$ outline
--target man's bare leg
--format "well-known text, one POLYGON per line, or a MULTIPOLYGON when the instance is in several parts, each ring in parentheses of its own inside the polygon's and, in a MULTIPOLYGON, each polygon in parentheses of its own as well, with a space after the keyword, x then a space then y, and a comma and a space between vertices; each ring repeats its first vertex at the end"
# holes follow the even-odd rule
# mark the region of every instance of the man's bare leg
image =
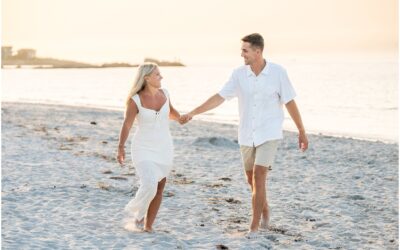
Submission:
POLYGON ((162 200, 162 196, 166 181, 166 177, 159 182, 158 183, 157 192, 154 198, 151 202, 148 209, 144 224, 144 231, 148 232, 152 232, 152 226, 154 222, 160 206, 162 200))
POLYGON ((253 180, 252 184, 253 188, 252 197, 253 212, 252 221, 250 227, 250 231, 254 232, 258 230, 261 217, 264 206, 266 202, 266 194, 265 185, 267 169, 263 166, 255 165, 253 169, 253 180))
MULTIPOLYGON (((264 225, 268 224, 269 218, 270 218, 270 214, 268 202, 267 195, 267 188, 266 190, 266 195, 265 204, 263 208, 262 215, 262 220, 264 225)), ((251 188, 252 193, 253 191, 253 170, 248 170, 250 171, 246 171, 247 181, 251 188)), ((267 170, 266 177, 266 181, 268 176, 268 172, 267 170)))

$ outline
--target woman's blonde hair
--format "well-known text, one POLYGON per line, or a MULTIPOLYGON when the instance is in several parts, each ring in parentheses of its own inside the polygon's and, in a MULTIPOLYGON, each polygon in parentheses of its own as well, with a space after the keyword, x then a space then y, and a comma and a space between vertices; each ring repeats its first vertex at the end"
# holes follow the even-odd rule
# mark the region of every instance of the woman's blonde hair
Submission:
POLYGON ((130 91, 126 101, 126 105, 128 105, 132 97, 139 92, 144 89, 146 82, 144 78, 145 76, 149 76, 158 65, 154 63, 147 62, 142 64, 138 67, 136 76, 134 80, 133 85, 130 91))

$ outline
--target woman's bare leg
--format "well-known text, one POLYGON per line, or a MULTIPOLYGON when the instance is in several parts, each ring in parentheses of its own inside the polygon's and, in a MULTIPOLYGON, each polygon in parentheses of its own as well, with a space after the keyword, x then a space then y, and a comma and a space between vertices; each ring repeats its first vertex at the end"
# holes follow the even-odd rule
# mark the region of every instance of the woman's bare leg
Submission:
POLYGON ((159 182, 158 183, 157 192, 154 198, 151 202, 148 209, 144 224, 144 231, 151 232, 152 230, 152 226, 154 222, 160 206, 162 200, 162 196, 166 181, 166 177, 159 182))

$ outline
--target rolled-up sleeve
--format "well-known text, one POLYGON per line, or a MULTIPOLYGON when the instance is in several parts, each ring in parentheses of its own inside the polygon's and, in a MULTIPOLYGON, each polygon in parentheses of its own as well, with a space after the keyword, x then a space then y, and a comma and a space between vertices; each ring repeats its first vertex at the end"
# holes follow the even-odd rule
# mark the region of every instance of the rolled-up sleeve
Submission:
POLYGON ((280 101, 282 104, 286 104, 292 100, 296 97, 296 93, 293 87, 286 71, 286 70, 283 69, 280 76, 280 94, 279 92, 280 97, 280 101))
POLYGON ((235 71, 234 71, 229 79, 218 93, 220 96, 227 100, 229 100, 235 97, 237 97, 238 93, 238 82, 237 77, 235 71))

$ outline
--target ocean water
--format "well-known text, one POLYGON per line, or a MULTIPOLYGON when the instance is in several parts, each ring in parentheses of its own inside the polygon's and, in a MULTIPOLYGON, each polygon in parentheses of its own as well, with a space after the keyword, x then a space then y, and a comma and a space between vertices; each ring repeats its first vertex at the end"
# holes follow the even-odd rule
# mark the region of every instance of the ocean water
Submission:
MULTIPOLYGON (((274 62, 283 65, 287 70, 293 85, 297 93, 296 101, 300 110, 306 129, 309 133, 319 133, 329 135, 385 141, 398 143, 398 65, 397 60, 323 61, 300 61, 291 60, 283 62, 274 62)), ((136 68, 73 69, 23 69, 2 69, 1 85, 2 101, 44 103, 96 107, 119 110, 123 111, 125 100, 136 72, 136 68)), ((222 66, 207 67, 195 66, 186 67, 161 67, 161 72, 163 76, 162 85, 170 91, 172 104, 181 112, 187 112, 203 102, 210 96, 216 93, 228 79, 234 67, 222 66)), ((198 117, 198 119, 237 124, 238 118, 237 99, 224 103, 219 107, 198 117)), ((294 123, 286 113, 284 128, 293 131, 297 130, 294 123)))

